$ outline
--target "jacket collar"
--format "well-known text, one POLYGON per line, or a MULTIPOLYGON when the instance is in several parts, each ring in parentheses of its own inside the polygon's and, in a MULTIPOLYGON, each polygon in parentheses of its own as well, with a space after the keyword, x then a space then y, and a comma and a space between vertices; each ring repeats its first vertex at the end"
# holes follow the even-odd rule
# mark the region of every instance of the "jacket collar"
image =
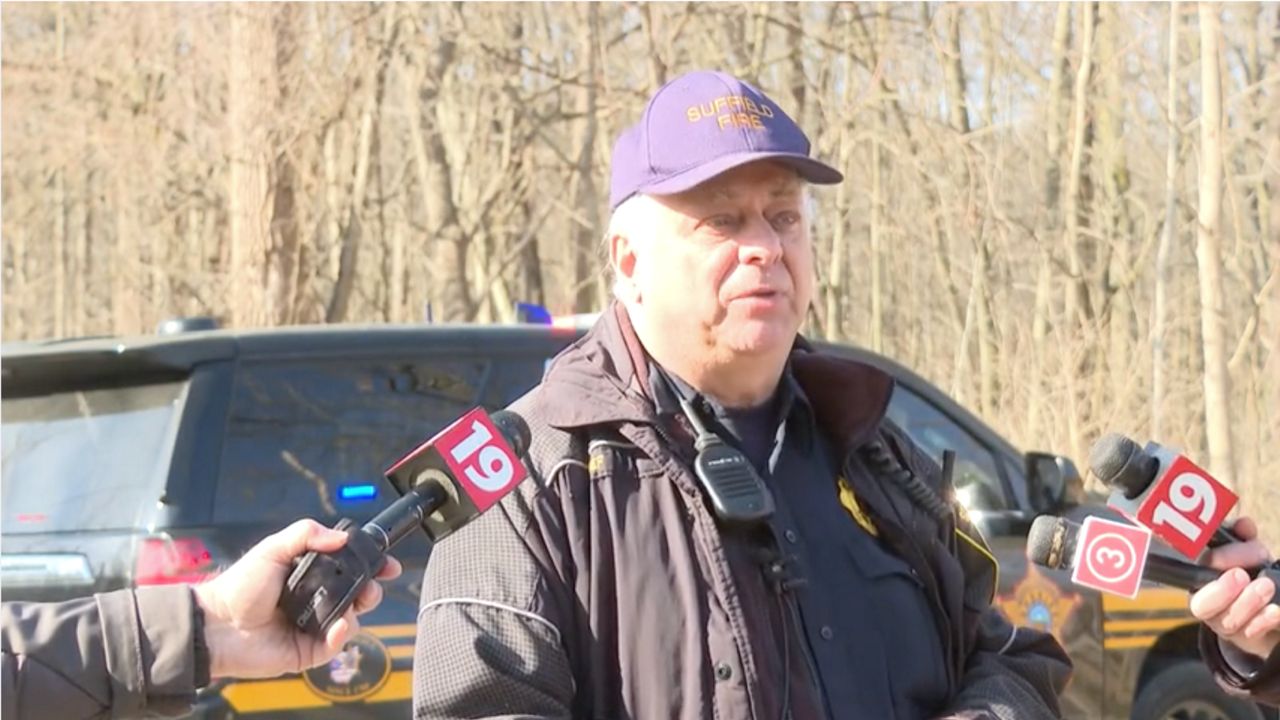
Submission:
MULTIPOLYGON (((649 384, 650 370, 647 356, 624 307, 615 299, 587 334, 559 354, 548 369, 537 403, 549 425, 566 430, 601 424, 658 422, 649 384)), ((870 365, 815 351, 808 341, 798 335, 791 357, 792 375, 809 401, 818 424, 845 449, 858 446, 869 439, 886 413, 894 382, 890 375, 870 365)))

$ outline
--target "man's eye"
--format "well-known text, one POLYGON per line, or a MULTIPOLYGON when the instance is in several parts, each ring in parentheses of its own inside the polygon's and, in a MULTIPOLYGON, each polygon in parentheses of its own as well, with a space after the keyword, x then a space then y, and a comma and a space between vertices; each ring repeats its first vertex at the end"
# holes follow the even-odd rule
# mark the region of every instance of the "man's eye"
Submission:
POLYGON ((793 227, 800 222, 800 213, 788 211, 775 215, 772 222, 775 228, 781 229, 793 227))
POLYGON ((705 224, 713 229, 722 231, 733 229, 737 224, 737 219, 729 215, 720 215, 709 218, 705 224))

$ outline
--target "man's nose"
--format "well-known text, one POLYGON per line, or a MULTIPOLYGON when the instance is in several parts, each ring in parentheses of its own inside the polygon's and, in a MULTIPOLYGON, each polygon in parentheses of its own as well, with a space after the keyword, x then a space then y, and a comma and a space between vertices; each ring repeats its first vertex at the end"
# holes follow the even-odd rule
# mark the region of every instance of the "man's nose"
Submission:
POLYGON ((782 240, 779 234, 765 218, 758 218, 738 237, 739 255, 741 264, 749 264, 768 265, 778 261, 782 255, 782 240))

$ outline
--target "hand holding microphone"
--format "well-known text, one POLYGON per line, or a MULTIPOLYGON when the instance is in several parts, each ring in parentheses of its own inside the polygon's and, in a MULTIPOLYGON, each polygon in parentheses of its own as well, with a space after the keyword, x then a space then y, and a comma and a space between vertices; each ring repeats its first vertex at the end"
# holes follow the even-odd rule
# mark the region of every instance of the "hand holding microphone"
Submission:
POLYGON ((1277 587, 1280 583, 1280 573, 1272 571, 1250 580, 1250 574, 1241 568, 1271 562, 1271 555, 1256 539, 1257 525, 1249 518, 1241 518, 1234 526, 1235 532, 1244 542, 1221 547, 1209 552, 1205 562, 1212 568, 1226 572, 1194 593, 1190 601, 1190 610, 1195 617, 1205 623, 1221 639, 1256 657, 1265 658, 1280 644, 1280 602, 1277 595, 1277 587))
POLYGON ((436 543, 494 505, 527 475, 520 459, 529 447, 530 435, 526 422, 513 412, 501 411, 491 417, 478 407, 396 462, 385 474, 402 497, 358 529, 352 521, 343 517, 333 528, 348 533, 347 543, 333 551, 310 551, 294 566, 278 602, 291 624, 314 637, 323 638, 361 596, 362 591, 383 569, 389 549, 419 526, 436 543))
POLYGON ((1244 517, 1235 526, 1243 541, 1215 549, 1207 557, 1208 567, 1146 552, 1151 534, 1144 528, 1095 517, 1086 518, 1084 525, 1059 517, 1041 516, 1034 521, 1027 542, 1027 558, 1032 562, 1051 569, 1070 571, 1073 583, 1110 593, 1134 598, 1143 579, 1193 592, 1190 603, 1191 613, 1210 627, 1220 638, 1257 657, 1266 657, 1280 642, 1280 599, 1276 591, 1280 583, 1280 568, 1270 564, 1271 556, 1256 539, 1256 524, 1244 517))
POLYGON ((304 670, 327 661, 342 649, 344 643, 360 629, 358 616, 376 607, 382 600, 380 581, 394 580, 401 572, 401 565, 389 556, 371 581, 361 585, 350 604, 327 626, 327 632, 322 635, 303 633, 288 617, 282 618, 276 609, 286 579, 294 568, 295 559, 310 552, 337 553, 351 539, 344 533, 324 526, 313 520, 300 520, 260 541, 230 567, 212 579, 192 586, 193 597, 203 612, 205 642, 209 655, 211 677, 262 678, 304 670))

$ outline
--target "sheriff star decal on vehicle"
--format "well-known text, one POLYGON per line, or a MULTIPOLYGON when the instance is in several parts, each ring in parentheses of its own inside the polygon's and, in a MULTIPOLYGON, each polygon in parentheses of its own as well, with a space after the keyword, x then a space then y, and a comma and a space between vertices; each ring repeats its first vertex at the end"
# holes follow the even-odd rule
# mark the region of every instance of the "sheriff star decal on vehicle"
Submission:
POLYGON ((1009 595, 997 597, 996 604, 1011 622, 1030 626, 1050 633, 1061 642, 1061 631, 1076 608, 1080 605, 1082 598, 1078 595, 1064 593, 1060 587, 1040 573, 1034 565, 1028 565, 1028 574, 1013 587, 1009 595))
POLYGON ((381 688, 390 675, 391 661, 386 649, 379 639, 370 634, 361 632, 348 641, 344 647, 328 664, 314 668, 303 673, 304 682, 317 695, 334 702, 350 702, 366 698, 381 688))

